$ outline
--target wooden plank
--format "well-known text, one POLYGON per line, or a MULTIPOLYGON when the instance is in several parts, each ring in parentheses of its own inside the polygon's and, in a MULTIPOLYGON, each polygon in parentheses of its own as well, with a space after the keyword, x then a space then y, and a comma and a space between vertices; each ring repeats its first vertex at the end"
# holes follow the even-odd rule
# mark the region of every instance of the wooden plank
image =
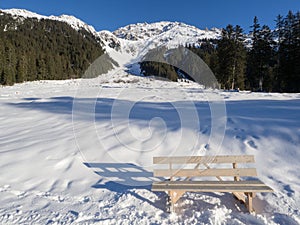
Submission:
POLYGON ((214 176, 257 176, 257 173, 255 168, 240 168, 236 169, 230 168, 226 168, 228 169, 206 169, 202 170, 196 169, 182 169, 178 170, 172 169, 174 170, 164 169, 157 169, 153 171, 154 176, 161 177, 193 177, 214 176))
MULTIPOLYGON (((199 164, 195 164, 197 165, 193 168, 195 169, 198 169, 199 168, 201 164, 197 163, 199 164)), ((188 181, 192 178, 191 177, 187 177, 183 180, 188 181)))
POLYGON ((202 192, 242 192, 246 193, 255 192, 273 192, 273 191, 270 187, 266 186, 200 186, 180 185, 182 186, 176 185, 167 185, 169 186, 155 185, 156 184, 152 185, 152 191, 164 191, 168 190, 175 191, 181 191, 202 192))
POLYGON ((171 185, 175 186, 177 185, 182 186, 180 185, 195 186, 266 186, 264 183, 259 180, 250 180, 248 181, 161 181, 155 182, 152 184, 157 185, 166 186, 171 185))
MULTIPOLYGON (((204 163, 204 165, 207 169, 211 169, 211 168, 208 164, 204 163)), ((219 181, 223 181, 223 180, 220 176, 216 176, 216 177, 219 181)))
POLYGON ((176 164, 185 164, 206 163, 253 163, 255 162, 254 157, 253 155, 225 155, 221 156, 183 156, 163 157, 153 157, 153 164, 167 164, 171 163, 176 164))

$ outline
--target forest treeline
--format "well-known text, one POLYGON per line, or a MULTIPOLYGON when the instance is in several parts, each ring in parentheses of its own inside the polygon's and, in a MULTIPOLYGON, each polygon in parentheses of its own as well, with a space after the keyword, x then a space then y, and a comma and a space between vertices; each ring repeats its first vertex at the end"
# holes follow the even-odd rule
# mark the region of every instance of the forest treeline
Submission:
MULTIPOLYGON (((294 13, 290 10, 285 17, 279 15, 276 19, 276 27, 273 31, 266 25, 260 25, 257 17, 255 17, 251 29, 250 34, 246 35, 238 24, 237 26, 229 25, 222 31, 222 36, 220 40, 202 40, 198 43, 185 45, 185 47, 200 56, 213 72, 217 79, 222 89, 234 89, 258 91, 279 92, 300 92, 300 12, 294 13)), ((141 63, 141 70, 145 76, 157 75, 175 81, 180 77, 177 69, 170 65, 161 63, 148 61, 141 63)), ((192 67, 198 65, 188 65, 192 67)))
MULTIPOLYGON (((85 30, 76 31, 67 24, 63 22, 46 19, 26 18, 28 19, 20 18, 16 19, 8 14, 2 13, 0 16, 0 83, 3 85, 9 85, 26 81, 41 80, 49 79, 50 80, 57 80, 82 77, 87 68, 94 62, 94 60, 104 53, 99 40, 90 33, 85 30)), ((109 62, 106 66, 108 71, 112 65, 109 62)))

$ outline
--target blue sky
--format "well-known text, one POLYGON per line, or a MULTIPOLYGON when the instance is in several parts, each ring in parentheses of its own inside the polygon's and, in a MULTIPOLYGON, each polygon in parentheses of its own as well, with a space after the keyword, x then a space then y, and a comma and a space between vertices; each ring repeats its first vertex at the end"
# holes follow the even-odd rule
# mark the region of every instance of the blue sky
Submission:
POLYGON ((300 0, 205 0, 154 0, 150 1, 140 0, 43 0, 0 0, 0 8, 4 9, 11 8, 23 8, 44 15, 55 15, 68 14, 73 15, 94 26, 98 30, 108 30, 112 31, 120 27, 133 23, 141 22, 174 21, 184 22, 202 28, 210 28, 215 27, 222 28, 229 24, 238 25, 242 26, 244 30, 248 31, 252 23, 254 16, 258 16, 260 24, 266 24, 273 28, 275 19, 278 14, 286 15, 289 9, 295 12, 300 10, 300 0))

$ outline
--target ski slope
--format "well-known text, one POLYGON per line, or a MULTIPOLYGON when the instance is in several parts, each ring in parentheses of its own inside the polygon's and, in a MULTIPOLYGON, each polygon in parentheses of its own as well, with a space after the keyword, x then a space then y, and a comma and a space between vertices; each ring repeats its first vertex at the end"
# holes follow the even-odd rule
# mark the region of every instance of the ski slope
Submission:
POLYGON ((273 224, 300 224, 300 154, 299 150, 300 138, 300 94, 255 93, 245 92, 225 92, 214 90, 204 90, 197 84, 184 82, 172 83, 132 76, 120 71, 114 71, 98 78, 89 80, 39 81, 0 88, 1 121, 0 150, 0 224, 273 224), (219 144, 208 139, 211 135, 211 118, 210 107, 214 100, 222 98, 226 107, 225 124, 225 135, 217 154, 251 154, 255 155, 259 178, 274 189, 274 193, 258 194, 254 204, 257 214, 248 214, 246 208, 228 193, 188 193, 178 202, 175 213, 170 214, 166 212, 166 195, 162 193, 154 193, 149 189, 152 179, 152 157, 157 155, 196 154, 211 154, 219 144))

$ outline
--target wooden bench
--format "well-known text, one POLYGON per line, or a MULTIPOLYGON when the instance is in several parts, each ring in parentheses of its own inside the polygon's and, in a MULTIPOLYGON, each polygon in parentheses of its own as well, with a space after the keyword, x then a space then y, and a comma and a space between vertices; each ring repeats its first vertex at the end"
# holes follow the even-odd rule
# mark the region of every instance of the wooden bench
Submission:
POLYGON ((254 211, 253 208, 252 201, 257 192, 273 192, 272 189, 259 180, 241 180, 241 177, 257 177, 257 172, 255 168, 242 168, 237 166, 241 164, 244 165, 255 162, 253 155, 231 155, 229 156, 202 156, 180 157, 153 157, 153 164, 162 167, 153 171, 155 177, 167 177, 168 179, 164 181, 160 181, 152 183, 152 191, 166 191, 170 197, 171 211, 174 211, 174 205, 185 192, 231 192, 238 199, 245 204, 249 211, 250 212, 254 211), (204 177, 210 177, 217 178, 217 180, 203 180, 204 177), (225 180, 221 177, 232 177, 232 180, 225 180), (202 180, 198 180, 200 177, 202 180))

